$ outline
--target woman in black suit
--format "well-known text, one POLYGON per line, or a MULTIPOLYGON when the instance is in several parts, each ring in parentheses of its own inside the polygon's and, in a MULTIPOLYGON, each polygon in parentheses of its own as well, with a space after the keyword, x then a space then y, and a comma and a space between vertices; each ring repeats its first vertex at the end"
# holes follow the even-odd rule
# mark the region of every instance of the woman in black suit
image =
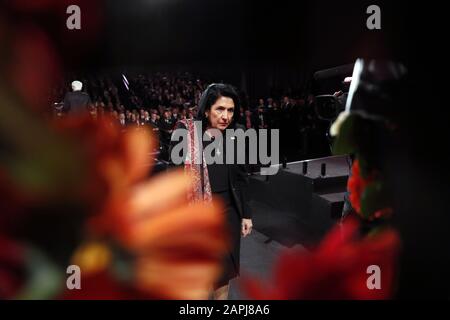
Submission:
MULTIPOLYGON (((200 135, 207 134, 212 141, 202 141, 203 150, 217 138, 221 138, 220 147, 212 150, 212 156, 219 156, 223 153, 223 164, 214 163, 210 164, 204 161, 200 164, 194 164, 189 160, 184 161, 185 170, 189 171, 194 179, 194 188, 190 196, 190 201, 210 201, 213 195, 222 199, 225 205, 227 226, 231 237, 231 250, 223 257, 223 274, 214 286, 213 299, 228 299, 229 281, 239 275, 240 261, 240 236, 244 237, 251 233, 252 227, 252 221, 251 214, 246 197, 247 177, 246 165, 238 165, 236 161, 231 164, 226 164, 226 146, 231 144, 226 143, 225 129, 238 128, 236 119, 239 113, 240 105, 238 94, 232 86, 224 84, 211 84, 201 96, 196 122, 188 119, 179 121, 176 127, 188 130, 188 153, 188 159, 193 159, 194 155, 199 153, 194 142, 193 133, 201 122, 202 131, 200 135)), ((206 156, 202 151, 203 160, 206 156)), ((235 149, 234 155, 238 155, 235 149)))

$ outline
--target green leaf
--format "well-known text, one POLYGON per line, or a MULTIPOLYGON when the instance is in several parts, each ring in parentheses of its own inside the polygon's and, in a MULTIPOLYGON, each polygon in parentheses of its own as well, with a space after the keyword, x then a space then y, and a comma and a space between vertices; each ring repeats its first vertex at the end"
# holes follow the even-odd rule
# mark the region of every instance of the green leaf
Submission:
POLYGON ((35 248, 29 247, 26 253, 26 263, 28 274, 27 283, 20 293, 15 299, 32 300, 51 299, 57 297, 60 292, 64 289, 65 283, 65 273, 60 269, 41 252, 35 248))
POLYGON ((110 248, 113 254, 113 259, 111 269, 114 278, 122 282, 126 283, 130 283, 133 281, 134 273, 133 265, 134 263, 134 256, 124 248, 116 242, 112 242, 110 248))
POLYGON ((367 185, 362 194, 361 199, 361 212, 364 217, 367 218, 371 217, 375 212, 388 206, 388 199, 386 191, 384 185, 379 181, 375 181, 367 185))
POLYGON ((340 127, 339 132, 333 144, 332 152, 336 155, 342 155, 356 152, 357 148, 355 136, 355 122, 358 121, 357 116, 350 114, 343 122, 340 127))
POLYGON ((358 157, 360 171, 360 175, 363 179, 367 179, 370 171, 370 166, 368 162, 365 157, 361 156, 361 154, 358 154, 357 159, 358 157))

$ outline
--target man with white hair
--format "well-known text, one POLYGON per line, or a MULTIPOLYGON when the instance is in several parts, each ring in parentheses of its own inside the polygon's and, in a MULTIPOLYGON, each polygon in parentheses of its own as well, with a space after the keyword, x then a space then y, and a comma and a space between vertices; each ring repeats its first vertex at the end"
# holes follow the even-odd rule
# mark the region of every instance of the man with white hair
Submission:
POLYGON ((73 92, 69 92, 65 95, 64 102, 64 106, 63 110, 69 115, 79 115, 83 113, 88 113, 91 102, 89 95, 86 93, 81 91, 83 86, 82 82, 76 80, 71 83, 71 85, 73 92))

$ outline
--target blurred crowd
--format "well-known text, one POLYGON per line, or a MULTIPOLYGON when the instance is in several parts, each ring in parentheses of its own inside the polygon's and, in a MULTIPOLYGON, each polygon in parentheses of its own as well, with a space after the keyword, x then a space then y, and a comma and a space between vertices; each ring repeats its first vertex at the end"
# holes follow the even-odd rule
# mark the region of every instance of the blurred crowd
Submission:
MULTIPOLYGON (((114 78, 109 76, 84 78, 79 79, 83 84, 82 92, 89 96, 89 101, 86 107, 91 117, 96 119, 107 115, 125 130, 131 127, 147 127, 158 135, 160 143, 159 149, 160 159, 168 161, 168 150, 173 129, 177 121, 196 117, 200 97, 209 82, 195 77, 188 73, 171 74, 163 73, 156 73, 147 75, 140 74, 128 78, 124 75, 114 78)), ((245 92, 241 92, 242 102, 237 118, 238 122, 246 128, 263 129, 280 129, 280 151, 281 161, 292 161, 329 155, 330 150, 327 139, 328 123, 317 118, 314 108, 314 96, 310 94, 284 95, 277 97, 272 97, 252 99, 247 96, 245 92)), ((66 94, 71 91, 69 80, 63 86, 54 89, 52 96, 54 117, 64 117, 68 111, 64 102, 66 94)))

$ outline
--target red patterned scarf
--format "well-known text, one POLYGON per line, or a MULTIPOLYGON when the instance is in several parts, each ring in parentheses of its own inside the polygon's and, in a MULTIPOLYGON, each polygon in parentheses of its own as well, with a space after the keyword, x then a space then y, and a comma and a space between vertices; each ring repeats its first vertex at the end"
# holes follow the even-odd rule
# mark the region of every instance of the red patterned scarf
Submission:
POLYGON ((184 124, 188 131, 187 139, 188 149, 187 156, 184 162, 184 170, 186 174, 190 175, 192 183, 189 191, 188 192, 188 198, 191 203, 201 201, 205 201, 209 202, 212 201, 212 195, 208 172, 204 154, 201 150, 203 150, 203 145, 199 146, 202 141, 201 137, 198 136, 194 120, 190 119, 184 119, 179 121, 184 124), (198 164, 199 162, 200 156, 202 156, 202 164, 198 164), (203 167, 203 189, 202 186, 202 165, 203 167))

